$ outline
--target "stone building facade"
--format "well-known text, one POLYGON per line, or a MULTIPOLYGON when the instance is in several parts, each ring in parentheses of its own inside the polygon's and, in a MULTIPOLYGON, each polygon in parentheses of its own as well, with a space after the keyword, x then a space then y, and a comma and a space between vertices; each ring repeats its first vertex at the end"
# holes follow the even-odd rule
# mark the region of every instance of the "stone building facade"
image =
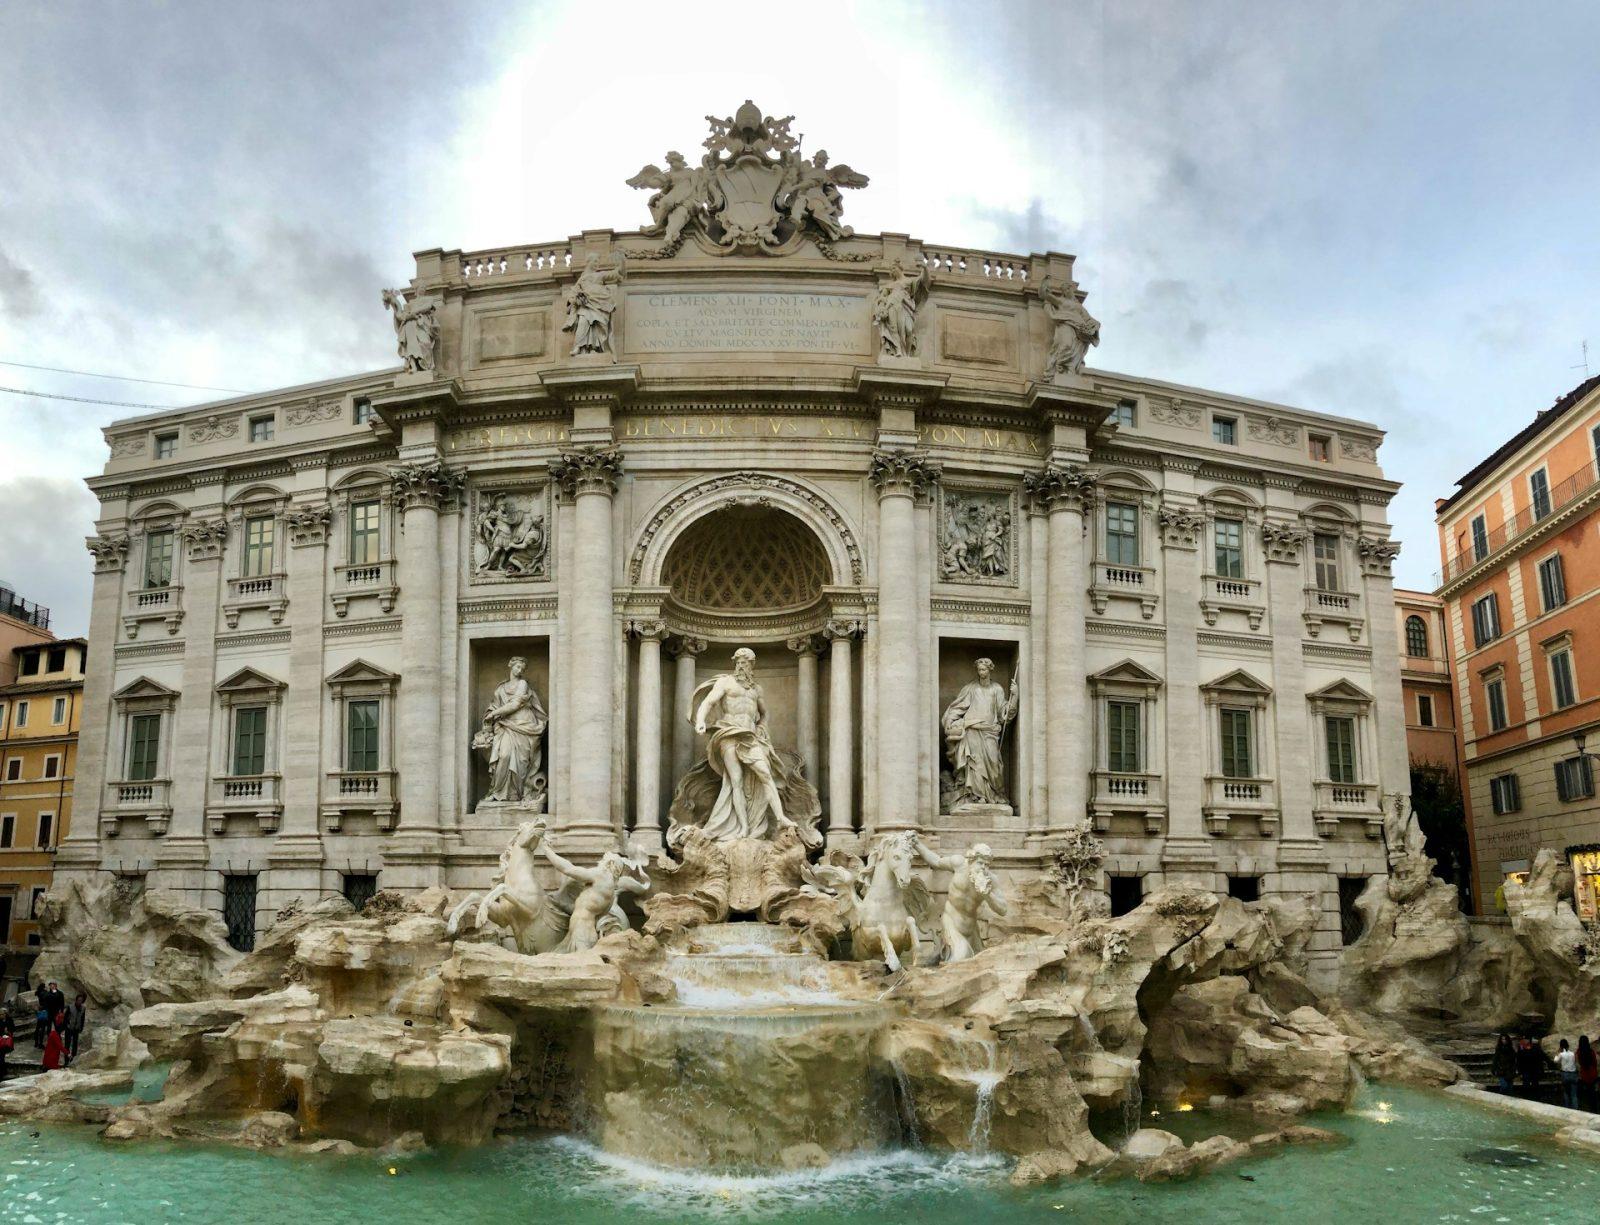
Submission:
POLYGON ((1438 503, 1437 519, 1443 565, 1438 592, 1448 619, 1461 738, 1461 769, 1471 832, 1479 909, 1489 909, 1504 879, 1527 871, 1540 848, 1547 847, 1570 859, 1577 873, 1579 913, 1594 919, 1600 882, 1600 805, 1595 798, 1592 740, 1600 723, 1600 619, 1590 620, 1600 588, 1600 548, 1594 537, 1600 508, 1600 377, 1596 375, 1561 397, 1459 480, 1456 492, 1438 503))
POLYGON ((1431 593, 1396 589, 1395 608, 1408 752, 1412 768, 1443 770, 1454 776, 1457 772, 1459 753, 1458 732, 1449 654, 1449 640, 1443 602, 1431 593))
POLYGON ((133 874, 262 921, 291 898, 349 887, 484 886, 517 806, 486 803, 491 777, 473 736, 515 656, 549 717, 524 809, 542 802, 562 853, 591 856, 621 844, 657 851, 676 782, 705 749, 687 720, 697 686, 749 647, 776 745, 797 754, 820 795, 829 845, 911 827, 942 847, 988 842, 1002 871, 1046 865, 1055 838, 1089 821, 1123 890, 1180 880, 1247 893, 1316 892, 1327 914, 1317 945, 1326 965, 1340 941, 1339 899, 1385 868, 1385 812, 1408 788, 1385 508, 1396 489, 1376 463, 1381 430, 1352 420, 1083 367, 1098 332, 1065 254, 1005 255, 853 233, 839 221, 843 193, 866 178, 797 157, 784 124, 747 107, 716 127, 698 169, 673 156, 629 182, 654 189, 651 228, 479 252, 423 250, 410 288, 387 294, 404 368, 113 423, 100 496, 82 792, 95 808, 61 852, 63 871, 133 874), (999 732, 1005 795, 978 803, 959 790, 944 716, 982 658, 1016 701, 999 732), (135 722, 157 745, 129 770, 135 722))

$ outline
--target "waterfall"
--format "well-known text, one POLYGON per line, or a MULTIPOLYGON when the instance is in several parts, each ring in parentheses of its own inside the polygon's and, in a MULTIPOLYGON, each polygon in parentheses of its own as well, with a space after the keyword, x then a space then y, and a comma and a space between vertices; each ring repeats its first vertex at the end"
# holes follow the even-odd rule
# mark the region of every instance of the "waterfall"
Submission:
POLYGON ((921 1142, 917 1123, 914 1099, 909 1079, 903 1065, 899 1059, 893 1059, 892 1064, 898 1090, 897 1101, 901 1119, 907 1138, 913 1147, 920 1147, 921 1142))
POLYGON ((969 1128, 968 1141, 971 1152, 982 1155, 988 1152, 992 1119, 994 1090, 1003 1076, 997 1069, 998 1051, 997 1044, 992 1040, 987 1040, 982 1044, 986 1054, 986 1068, 971 1075, 976 1087, 973 1121, 969 1128))

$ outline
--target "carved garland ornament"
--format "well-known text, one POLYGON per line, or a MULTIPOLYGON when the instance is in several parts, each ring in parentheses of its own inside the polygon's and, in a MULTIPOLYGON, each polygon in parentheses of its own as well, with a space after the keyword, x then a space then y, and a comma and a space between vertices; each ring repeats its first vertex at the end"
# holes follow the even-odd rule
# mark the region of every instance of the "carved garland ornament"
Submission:
POLYGON ((1340 449, 1344 457, 1364 462, 1376 462, 1377 456, 1377 443, 1373 440, 1358 437, 1340 436, 1340 449))
POLYGON ((864 570, 861 551, 852 531, 841 515, 823 498, 799 483, 780 476, 756 471, 740 471, 704 481, 680 492, 661 507, 645 526, 631 555, 629 572, 630 582, 637 586, 642 580, 645 558, 655 538, 666 524, 688 505, 730 489, 772 489, 800 500, 825 519, 843 546, 849 563, 851 584, 859 585, 863 580, 864 570))
POLYGON ((1275 417, 1258 418, 1250 416, 1247 420, 1247 433, 1252 440, 1284 446, 1294 446, 1298 444, 1300 437, 1298 426, 1275 417))
POLYGON ((116 572, 124 568, 131 541, 126 533, 118 533, 86 538, 86 547, 94 559, 94 569, 96 573, 116 572))
POLYGON ((341 402, 335 398, 317 401, 311 401, 289 406, 285 411, 285 422, 287 427, 296 427, 333 420, 340 414, 341 402))
POLYGON ((110 454, 112 458, 124 458, 142 454, 146 446, 146 437, 143 433, 119 436, 110 440, 110 454))
POLYGON ((465 480, 462 474, 436 461, 430 463, 397 465, 389 470, 397 506, 403 512, 413 505, 429 505, 436 509, 445 509, 452 505, 463 491, 465 480))
POLYGON ((592 446, 562 451, 557 458, 549 461, 548 470, 550 477, 568 497, 574 497, 581 493, 599 492, 608 495, 614 493, 624 467, 620 450, 592 446))
POLYGON ((239 418, 235 416, 224 417, 219 415, 211 415, 202 422, 194 424, 190 429, 190 441, 196 443, 207 443, 237 436, 239 426, 239 418))
POLYGON ((1181 404, 1175 401, 1152 400, 1150 407, 1151 416, 1158 423, 1188 428, 1198 428, 1201 418, 1201 411, 1197 408, 1181 404))

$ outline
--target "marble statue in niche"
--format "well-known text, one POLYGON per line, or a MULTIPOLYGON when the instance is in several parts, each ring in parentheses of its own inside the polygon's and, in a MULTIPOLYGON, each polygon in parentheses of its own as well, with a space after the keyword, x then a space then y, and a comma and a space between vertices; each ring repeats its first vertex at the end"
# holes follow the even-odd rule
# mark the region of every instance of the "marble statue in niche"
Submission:
POLYGON ((487 495, 474 519, 476 573, 480 575, 499 574, 512 578, 548 578, 548 539, 541 497, 537 494, 497 493, 487 495))
POLYGON ((986 657, 976 661, 976 680, 967 683, 944 711, 941 722, 951 768, 941 789, 949 809, 965 804, 1008 805, 1002 745, 1005 729, 1017 716, 1019 701, 1017 677, 1013 676, 1008 690, 993 679, 994 662, 986 657))
POLYGON ((951 491, 944 498, 944 528, 940 559, 940 575, 944 581, 957 582, 1006 578, 1012 575, 1011 548, 1011 505, 1009 496, 951 491))
POLYGON ((477 805, 480 810, 487 804, 515 804, 537 813, 543 810, 546 798, 546 781, 543 768, 541 739, 549 722, 539 697, 524 676, 526 661, 520 656, 509 661, 508 679, 496 688, 493 699, 472 742, 472 747, 487 754, 491 777, 489 794, 477 805))
POLYGON ((407 372, 426 372, 435 369, 438 332, 437 312, 440 304, 437 300, 420 298, 414 294, 408 299, 403 289, 385 289, 382 294, 382 302, 391 310, 396 337, 397 350, 407 372))
POLYGON ((913 357, 917 352, 916 325, 917 313, 927 293, 929 278, 928 266, 924 265, 902 265, 894 270, 890 279, 880 286, 874 303, 873 321, 877 328, 881 354, 892 357, 913 357))
POLYGON ((795 829, 807 846, 820 846, 822 837, 815 829, 821 804, 797 757, 778 750, 770 741, 764 692, 754 678, 754 653, 746 647, 735 650, 733 671, 708 680, 695 691, 691 716, 697 733, 707 735, 706 759, 690 770, 678 784, 669 813, 668 843, 679 844, 695 826, 714 840, 772 839, 783 829, 795 829))
POLYGON ((590 255, 581 274, 565 294, 566 321, 562 330, 575 333, 571 354, 612 352, 612 317, 618 305, 616 289, 623 277, 622 269, 601 269, 597 255, 590 255))
POLYGON ((1059 375, 1077 375, 1081 373, 1090 347, 1098 344, 1100 324, 1083 306, 1084 294, 1074 282, 1056 286, 1048 277, 1039 286, 1040 300, 1054 328, 1044 370, 1045 378, 1053 378, 1059 375))

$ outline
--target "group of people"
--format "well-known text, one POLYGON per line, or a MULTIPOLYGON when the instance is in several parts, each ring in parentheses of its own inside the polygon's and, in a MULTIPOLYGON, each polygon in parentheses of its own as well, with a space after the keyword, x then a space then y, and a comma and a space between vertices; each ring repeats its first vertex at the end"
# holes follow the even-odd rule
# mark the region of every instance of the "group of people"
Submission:
POLYGON ((1540 1097, 1546 1072, 1553 1070, 1557 1075, 1561 1104, 1569 1108, 1600 1112, 1600 1060, 1588 1036, 1580 1036, 1575 1051, 1567 1039, 1561 1038, 1555 1060, 1549 1060, 1540 1044, 1527 1036, 1514 1041, 1509 1034, 1501 1033, 1497 1043, 1492 1067, 1502 1093, 1513 1093, 1513 1080, 1519 1082, 1525 1096, 1540 1097))
MULTIPOLYGON (((46 1071, 67 1067, 77 1057, 83 1032, 87 1023, 87 995, 79 992, 70 1004, 56 981, 41 982, 31 994, 36 1006, 33 1010, 33 1044, 42 1052, 41 1063, 46 1071)), ((0 1008, 0 1081, 6 1078, 8 1057, 15 1051, 18 1008, 26 1009, 29 993, 22 993, 15 1001, 0 1008)))

